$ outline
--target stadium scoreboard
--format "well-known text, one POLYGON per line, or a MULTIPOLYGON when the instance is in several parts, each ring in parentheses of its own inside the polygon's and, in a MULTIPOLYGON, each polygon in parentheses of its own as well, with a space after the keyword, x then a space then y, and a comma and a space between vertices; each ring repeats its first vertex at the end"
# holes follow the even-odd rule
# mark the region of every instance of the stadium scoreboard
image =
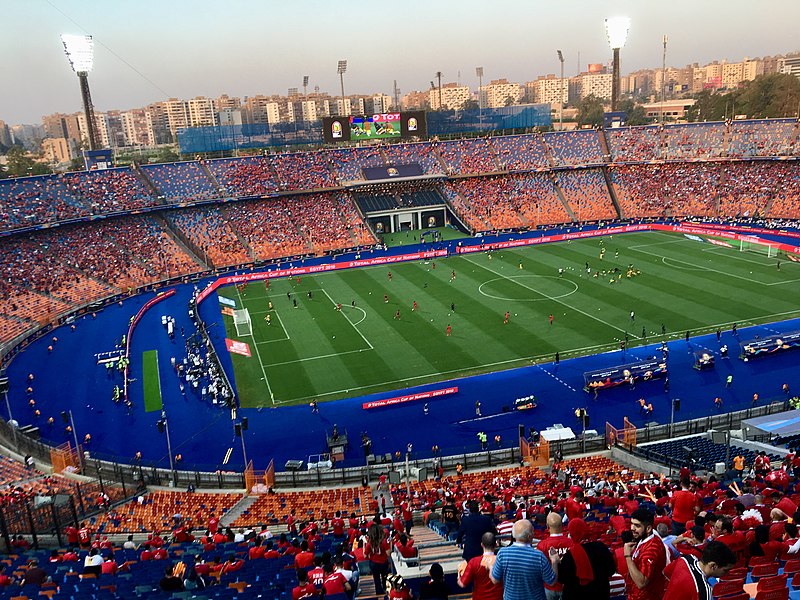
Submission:
POLYGON ((323 118, 323 135, 326 143, 330 143, 376 139, 403 139, 415 137, 427 137, 427 126, 424 111, 385 113, 379 114, 327 117, 323 118))

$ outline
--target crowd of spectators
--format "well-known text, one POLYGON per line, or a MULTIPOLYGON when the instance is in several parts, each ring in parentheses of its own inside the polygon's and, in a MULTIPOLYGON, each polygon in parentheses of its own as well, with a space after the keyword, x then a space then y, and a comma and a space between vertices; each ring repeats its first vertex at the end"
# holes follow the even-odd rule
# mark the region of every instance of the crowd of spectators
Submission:
MULTIPOLYGON (((51 318, 71 306, 79 306, 90 300, 112 295, 117 291, 111 286, 88 277, 67 263, 68 259, 47 242, 48 235, 18 236, 10 239, 0 246, 0 305, 5 316, 21 318, 37 323, 43 316, 51 318)), ((7 339, 5 335, 0 335, 0 339, 7 339)))
POLYGON ((200 267, 176 243, 154 217, 138 215, 122 219, 114 219, 92 224, 83 224, 68 226, 45 232, 45 243, 55 244, 54 250, 69 265, 79 269, 87 275, 123 290, 133 289, 166 278, 175 277, 199 271, 200 267))
POLYGON ((225 196, 243 197, 266 196, 280 190, 276 175, 272 171, 266 158, 259 156, 212 160, 204 163, 215 178, 225 196))
POLYGON ((547 133, 542 136, 543 142, 548 149, 552 158, 557 166, 571 166, 593 164, 598 164, 605 161, 597 130, 575 130, 577 131, 547 133))
POLYGON ((722 156, 724 152, 724 143, 727 127, 725 122, 712 122, 707 123, 677 124, 664 126, 662 134, 663 142, 662 158, 669 160, 675 160, 697 158, 712 158, 722 156))
POLYGON ((380 147, 376 146, 368 146, 364 147, 342 148, 327 151, 327 157, 331 162, 340 182, 361 181, 365 179, 362 170, 363 168, 384 166, 385 162, 380 147))
POLYGON ((140 209, 157 205, 158 201, 151 194, 135 172, 130 168, 117 168, 76 173, 68 173, 63 176, 63 183, 71 195, 79 199, 88 207, 87 214, 95 215, 113 213, 140 209))
POLYGON ((662 127, 653 125, 640 127, 625 127, 608 129, 604 131, 613 162, 646 161, 660 158, 660 151, 662 127))
POLYGON ((472 138, 459 140, 439 142, 436 147, 446 166, 448 174, 474 174, 495 172, 499 170, 486 139, 482 138, 472 138))
POLYGON ((252 258, 245 247, 241 243, 226 217, 226 207, 199 207, 171 211, 168 215, 168 220, 200 249, 204 255, 204 259, 210 259, 214 267, 226 266, 251 262, 252 258))
POLYGON ((542 137, 537 134, 525 134, 527 135, 504 136, 497 136, 489 139, 489 144, 495 151, 501 170, 529 170, 541 168, 546 168, 550 166, 546 151, 542 143, 542 137))
POLYGON ((193 202, 214 198, 219 195, 213 184, 208 178, 203 170, 201 163, 197 161, 186 161, 188 162, 143 165, 139 168, 149 179, 156 188, 166 197, 168 202, 173 204, 193 202))
POLYGON ((419 143, 395 143, 386 145, 383 148, 388 164, 419 164, 425 175, 437 175, 444 174, 444 170, 440 161, 434 149, 434 144, 421 142, 419 143))
POLYGON ((325 154, 322 150, 312 152, 301 152, 273 154, 268 157, 281 182, 282 189, 291 191, 296 190, 310 190, 334 187, 336 183, 325 154))
POLYGON ((542 224, 564 223, 570 220, 563 203, 561 202, 547 173, 526 173, 500 177, 463 179, 456 182, 448 182, 445 186, 451 200, 458 208, 459 212, 476 231, 516 228, 535 227, 542 224))
POLYGON ((60 175, 46 175, 36 177, 12 179, 0 179, 0 230, 7 230, 76 218, 87 214, 85 207, 75 198, 71 196, 60 175))
POLYGON ((797 119, 776 119, 772 120, 762 120, 732 121, 729 128, 730 140, 727 156, 739 158, 794 155, 795 151, 800 124, 797 119))
POLYGON ((257 260, 269 260, 282 257, 304 254, 309 251, 307 244, 292 218, 292 205, 298 198, 277 198, 269 200, 231 203, 226 209, 230 226, 242 236, 253 251, 257 260))
POLYGON ((623 217, 650 217, 716 216, 717 202, 719 186, 719 163, 665 163, 649 165, 622 165, 610 168, 609 173, 623 217))
POLYGON ((557 172, 555 176, 557 184, 578 221, 582 222, 613 219, 617 217, 615 209, 609 195, 604 175, 599 169, 583 169, 557 172))

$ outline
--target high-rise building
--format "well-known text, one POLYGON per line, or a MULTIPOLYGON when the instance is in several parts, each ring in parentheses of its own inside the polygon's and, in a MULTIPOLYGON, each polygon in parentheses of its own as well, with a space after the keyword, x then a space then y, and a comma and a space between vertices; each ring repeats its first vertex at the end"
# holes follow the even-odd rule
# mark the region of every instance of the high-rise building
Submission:
POLYGON ((781 73, 793 75, 800 78, 800 54, 796 54, 792 55, 788 55, 779 61, 779 68, 781 73))
POLYGON ((610 100, 612 95, 612 87, 613 75, 610 73, 585 73, 580 76, 580 100, 590 95, 606 100, 610 100))
POLYGON ((73 144, 65 138, 47 138, 42 141, 42 151, 45 158, 50 165, 57 165, 69 163, 76 155, 73 144))
POLYGON ((437 87, 433 87, 428 93, 428 97, 429 105, 431 110, 438 110, 442 109, 446 110, 461 109, 465 102, 471 99, 471 93, 468 86, 461 86, 454 82, 443 84, 441 88, 437 87))
POLYGON ((552 74, 548 74, 525 84, 525 91, 524 98, 526 102, 535 103, 549 103, 554 110, 562 104, 566 104, 569 99, 569 87, 567 78, 561 79, 552 74))
POLYGON ((152 122, 148 117, 148 112, 144 109, 134 109, 120 113, 120 118, 125 139, 125 146, 145 146, 154 145, 155 138, 152 126, 152 122))
POLYGON ((0 145, 7 147, 9 147, 13 144, 13 140, 10 129, 4 121, 0 120, 0 145))
POLYGON ((430 97, 428 91, 414 91, 402 96, 400 100, 400 109, 403 110, 428 109, 430 106, 430 97))
POLYGON ((488 84, 481 87, 479 91, 479 101, 482 106, 488 108, 495 108, 510 105, 518 102, 522 95, 522 89, 520 85, 516 83, 511 83, 506 79, 493 80, 488 84))
POLYGON ((272 96, 267 96, 259 95, 244 98, 243 118, 247 123, 262 124, 274 124, 280 122, 280 109, 279 98, 272 96))

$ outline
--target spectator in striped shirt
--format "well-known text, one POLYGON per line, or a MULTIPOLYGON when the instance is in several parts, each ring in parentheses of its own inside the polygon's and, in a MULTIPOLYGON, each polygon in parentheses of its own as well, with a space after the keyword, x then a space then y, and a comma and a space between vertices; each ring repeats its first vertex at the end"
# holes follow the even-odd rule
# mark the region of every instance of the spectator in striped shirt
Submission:
POLYGON ((551 552, 549 559, 540 551, 532 547, 533 529, 532 523, 525 518, 514 524, 513 535, 515 542, 511 545, 500 549, 490 576, 492 581, 496 584, 502 581, 504 586, 503 600, 545 600, 544 583, 553 584, 556 580, 556 574, 560 558, 556 551, 551 552))

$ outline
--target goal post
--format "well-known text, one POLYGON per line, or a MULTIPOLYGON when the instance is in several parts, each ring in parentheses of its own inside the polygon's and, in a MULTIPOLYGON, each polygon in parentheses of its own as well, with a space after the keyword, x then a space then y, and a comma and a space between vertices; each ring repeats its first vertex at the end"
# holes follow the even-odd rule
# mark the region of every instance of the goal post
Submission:
POLYGON ((740 251, 745 252, 752 252, 764 255, 770 258, 776 257, 778 249, 776 245, 764 242, 744 239, 740 239, 740 251))
POLYGON ((237 337, 252 336, 252 324, 249 312, 247 308, 242 309, 234 309, 233 314, 233 319, 236 330, 237 337))

